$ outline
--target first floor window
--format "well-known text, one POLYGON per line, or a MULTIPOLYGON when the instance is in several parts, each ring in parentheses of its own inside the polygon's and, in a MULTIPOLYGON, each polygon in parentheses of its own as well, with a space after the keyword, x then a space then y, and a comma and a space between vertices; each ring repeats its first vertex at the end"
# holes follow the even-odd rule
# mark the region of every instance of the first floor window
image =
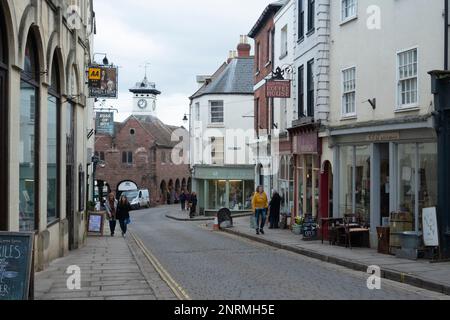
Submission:
POLYGON ((341 3, 342 10, 342 14, 341 18, 343 22, 344 21, 351 18, 356 16, 356 0, 342 0, 341 3))
POLYGON ((407 107, 418 103, 418 54, 417 49, 410 50, 405 51, 398 54, 398 71, 397 73, 399 81, 398 84, 398 108, 407 107))
POLYGON ((350 68, 343 71, 342 74, 343 87, 342 114, 345 116, 354 115, 356 110, 355 109, 356 84, 356 68, 350 68))
POLYGON ((133 152, 123 152, 122 155, 122 163, 125 164, 132 164, 133 162, 133 152))
POLYGON ((195 106, 195 118, 197 122, 200 121, 200 103, 196 103, 195 106))
POLYGON ((211 137, 211 164, 214 165, 223 165, 224 163, 224 138, 222 137, 211 137))
POLYGON ((211 101, 209 102, 210 106, 210 123, 213 124, 223 124, 224 122, 224 105, 223 101, 211 101))

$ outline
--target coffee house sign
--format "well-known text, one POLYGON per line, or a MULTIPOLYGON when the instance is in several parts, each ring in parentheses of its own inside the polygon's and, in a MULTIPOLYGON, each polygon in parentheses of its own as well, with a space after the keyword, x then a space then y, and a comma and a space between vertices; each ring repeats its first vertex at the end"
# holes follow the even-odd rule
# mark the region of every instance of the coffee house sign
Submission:
POLYGON ((268 80, 266 83, 266 97, 269 98, 290 98, 291 96, 291 81, 289 80, 268 80))

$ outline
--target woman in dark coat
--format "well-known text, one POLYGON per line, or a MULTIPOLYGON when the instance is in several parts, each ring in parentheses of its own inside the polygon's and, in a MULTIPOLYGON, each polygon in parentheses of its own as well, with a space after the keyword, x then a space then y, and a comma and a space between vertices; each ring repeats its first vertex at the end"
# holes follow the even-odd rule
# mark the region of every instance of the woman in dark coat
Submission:
POLYGON ((269 204, 270 209, 270 213, 269 218, 270 225, 269 229, 278 229, 279 227, 280 212, 281 202, 281 198, 279 194, 275 189, 273 192, 272 198, 269 204))
POLYGON ((190 198, 190 218, 193 218, 196 212, 197 203, 198 201, 197 196, 195 192, 193 192, 190 198))
POLYGON ((122 236, 125 236, 127 231, 127 225, 129 221, 130 217, 131 206, 127 198, 123 194, 120 199, 119 203, 117 207, 117 211, 116 216, 117 220, 119 220, 120 227, 122 231, 122 236))

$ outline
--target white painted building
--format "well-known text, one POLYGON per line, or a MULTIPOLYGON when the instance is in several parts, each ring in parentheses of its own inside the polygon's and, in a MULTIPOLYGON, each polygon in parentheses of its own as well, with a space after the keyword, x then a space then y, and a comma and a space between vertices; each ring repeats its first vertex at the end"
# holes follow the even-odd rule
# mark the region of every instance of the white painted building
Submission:
POLYGON ((404 211, 411 230, 420 231, 422 208, 437 206, 437 154, 436 135, 432 113, 434 109, 429 70, 444 69, 444 1, 429 1, 423 0, 397 1, 343 0, 331 2, 330 109, 329 126, 324 134, 329 140, 333 153, 334 195, 333 199, 334 215, 339 216, 349 213, 359 214, 371 225, 372 245, 376 245, 376 227, 381 226, 392 211, 404 211))
POLYGON ((254 158, 248 145, 249 139, 253 138, 253 116, 254 112, 252 76, 253 72, 253 59, 250 55, 250 46, 244 36, 238 47, 238 56, 233 55, 210 77, 197 77, 203 86, 191 97, 190 112, 190 130, 191 134, 190 153, 190 162, 193 178, 193 191, 197 193, 199 202, 198 207, 200 214, 208 214, 224 207, 234 211, 245 211, 251 208, 248 200, 254 191, 254 158))

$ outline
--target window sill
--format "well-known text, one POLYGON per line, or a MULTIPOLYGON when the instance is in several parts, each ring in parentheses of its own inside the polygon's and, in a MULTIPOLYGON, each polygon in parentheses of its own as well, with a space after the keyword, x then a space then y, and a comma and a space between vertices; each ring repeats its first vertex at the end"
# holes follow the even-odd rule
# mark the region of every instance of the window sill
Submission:
POLYGON ((315 33, 315 28, 314 28, 310 30, 309 30, 306 35, 308 37, 309 37, 315 33))
POLYGON ((415 111, 420 111, 420 106, 417 104, 413 104, 415 105, 408 105, 399 107, 399 106, 393 111, 396 113, 410 112, 415 111))
POLYGON ((260 71, 258 70, 255 74, 255 76, 259 76, 260 75, 260 71))
POLYGON ((299 44, 303 42, 305 38, 303 35, 302 37, 297 40, 298 45, 299 44))
POLYGON ((60 222, 60 218, 57 218, 57 219, 53 221, 47 225, 47 229, 50 228, 55 225, 59 223, 60 222))
POLYGON ((225 128, 225 126, 222 122, 221 124, 210 124, 206 127, 211 128, 225 128))
POLYGON ((358 16, 356 15, 349 17, 344 20, 341 21, 340 26, 342 26, 348 23, 350 23, 350 22, 358 19, 358 16))
POLYGON ((279 58, 279 60, 283 60, 286 56, 287 58, 288 53, 289 52, 286 52, 282 54, 279 58))
POLYGON ((340 120, 342 121, 355 120, 357 119, 357 115, 355 114, 345 114, 347 115, 342 115, 340 120))
POLYGON ((265 65, 265 68, 272 64, 272 61, 268 61, 265 65))

